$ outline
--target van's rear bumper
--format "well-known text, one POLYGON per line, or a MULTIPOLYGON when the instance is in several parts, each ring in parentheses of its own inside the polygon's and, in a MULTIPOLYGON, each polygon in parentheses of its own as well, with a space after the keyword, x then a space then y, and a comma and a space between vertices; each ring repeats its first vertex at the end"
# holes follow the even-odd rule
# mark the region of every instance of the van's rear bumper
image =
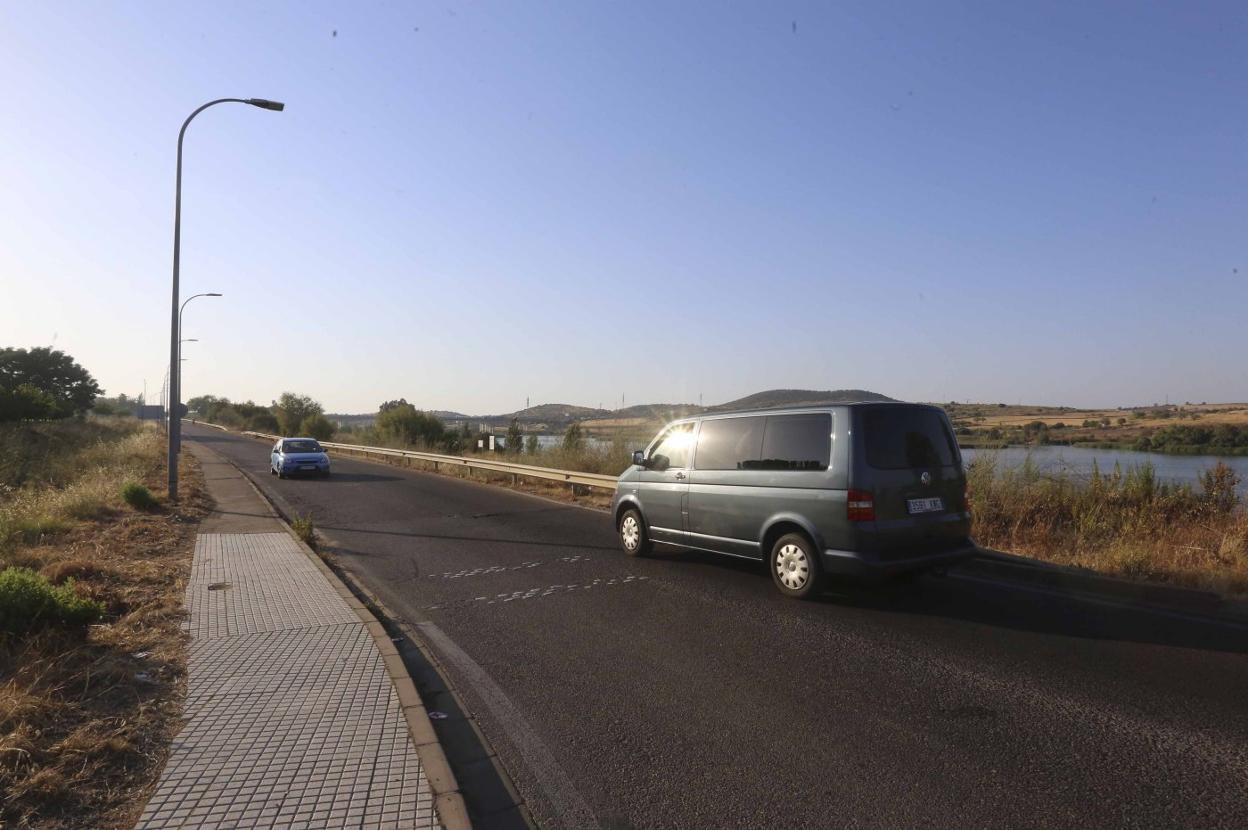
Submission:
POLYGON ((975 556, 980 549, 969 539, 955 546, 942 546, 930 552, 915 551, 914 555, 903 558, 882 558, 876 553, 828 549, 823 551, 822 564, 825 573, 853 576, 885 576, 936 567, 948 567, 975 556))

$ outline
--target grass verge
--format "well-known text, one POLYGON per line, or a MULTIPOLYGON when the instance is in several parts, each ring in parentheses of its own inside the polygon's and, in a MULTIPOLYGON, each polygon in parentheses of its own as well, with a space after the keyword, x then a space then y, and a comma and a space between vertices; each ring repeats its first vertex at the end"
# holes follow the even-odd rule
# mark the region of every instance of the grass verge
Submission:
POLYGON ((1159 482, 1150 464, 1081 476, 1066 472, 1042 471, 1028 461, 1017 467, 1001 467, 990 453, 973 460, 968 475, 974 537, 979 544, 1060 564, 1087 568, 1104 574, 1203 589, 1238 598, 1248 595, 1248 506, 1236 494, 1238 479, 1230 468, 1219 463, 1204 473, 1198 487, 1159 482))
POLYGON ((183 502, 170 508, 163 482, 163 440, 131 420, 95 420, 5 427, 0 439, 5 461, 0 468, 0 567, 25 568, 103 609, 103 617, 86 629, 52 625, 29 633, 0 637, 0 825, 36 828, 132 828, 156 780, 180 721, 185 679, 185 636, 181 630, 183 593, 189 569, 195 524, 209 507, 198 466, 187 453, 181 463, 183 502), (127 481, 145 486, 153 501, 142 511, 128 505, 121 494, 127 481))

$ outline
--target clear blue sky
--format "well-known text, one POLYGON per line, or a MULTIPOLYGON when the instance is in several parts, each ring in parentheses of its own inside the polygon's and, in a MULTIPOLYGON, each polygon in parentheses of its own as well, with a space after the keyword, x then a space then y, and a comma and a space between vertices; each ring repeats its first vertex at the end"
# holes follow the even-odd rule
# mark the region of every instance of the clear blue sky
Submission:
POLYGON ((110 393, 156 393, 167 359, 174 153, 178 124, 200 102, 224 96, 281 98, 285 113, 224 105, 200 115, 187 137, 182 294, 220 290, 225 298, 196 300, 186 311, 185 391, 267 402, 286 389, 314 395, 332 411, 368 411, 399 395, 420 406, 488 414, 535 403, 718 402, 769 387, 863 387, 902 398, 1114 405, 1164 400, 1248 400, 1248 7, 1241 3, 722 4, 570 3, 559 4, 11 3, 0 17, 0 170, 0 345, 58 345, 87 365, 110 393))

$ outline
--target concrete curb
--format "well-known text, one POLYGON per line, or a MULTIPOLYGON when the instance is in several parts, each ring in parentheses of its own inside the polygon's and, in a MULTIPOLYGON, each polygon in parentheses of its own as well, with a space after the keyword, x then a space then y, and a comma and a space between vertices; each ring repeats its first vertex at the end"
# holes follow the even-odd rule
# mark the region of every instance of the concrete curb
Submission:
POLYGON ((998 580, 1024 583, 1065 593, 1088 595, 1116 600, 1145 609, 1157 609, 1220 620, 1239 622, 1248 621, 1248 603, 1228 600, 1213 592, 1155 583, 1139 582, 1107 576, 1078 568, 1058 565, 1026 557, 988 549, 981 549, 981 554, 956 568, 958 573, 998 580))
MULTIPOLYGON (((394 643, 377 616, 388 620, 405 635, 427 664, 437 672, 459 711, 466 714, 464 719, 472 731, 525 826, 535 828, 536 824, 491 743, 481 730, 470 710, 437 657, 410 625, 405 624, 369 589, 347 572, 338 573, 296 536, 298 543, 335 585, 342 585, 352 596, 352 606, 360 615, 359 605, 368 615, 366 622, 377 643, 400 698, 422 766, 426 765, 425 750, 431 754, 429 762, 445 773, 456 799, 454 806, 464 817, 464 827, 471 827, 471 819, 452 769, 408 671, 394 643), (403 690, 408 688, 415 697, 417 705, 409 706, 403 703, 403 690)), ((271 513, 281 521, 289 534, 293 535, 279 497, 271 497, 263 492, 248 474, 230 462, 265 502, 271 513)), ((427 767, 426 774, 433 789, 433 777, 427 767)), ((444 820, 447 830, 459 829, 444 820)), ((437 803, 441 816, 442 801, 438 799, 437 803)), ((435 797, 441 798, 435 787, 435 797)))
POLYGON ((414 747, 435 800, 435 808, 444 828, 448 830, 473 830, 462 794, 413 681, 390 637, 372 612, 318 554, 298 537, 290 526, 288 519, 244 471, 221 453, 215 453, 238 472, 266 506, 273 518, 278 521, 339 595, 363 622, 383 660, 402 709, 414 747))
MULTIPOLYGON (((375 609, 405 635, 427 664, 437 672, 449 694, 484 752, 484 758, 489 761, 517 812, 526 826, 534 829, 536 825, 522 797, 519 793, 491 743, 482 731, 466 702, 450 680, 450 676, 435 653, 425 644, 424 639, 417 632, 419 624, 413 625, 403 622, 399 616, 390 611, 382 601, 349 573, 345 573, 341 576, 352 585, 359 596, 364 596, 375 609)), ((493 816, 493 811, 485 817, 493 816)), ((429 724, 427 716, 424 721, 429 724)))

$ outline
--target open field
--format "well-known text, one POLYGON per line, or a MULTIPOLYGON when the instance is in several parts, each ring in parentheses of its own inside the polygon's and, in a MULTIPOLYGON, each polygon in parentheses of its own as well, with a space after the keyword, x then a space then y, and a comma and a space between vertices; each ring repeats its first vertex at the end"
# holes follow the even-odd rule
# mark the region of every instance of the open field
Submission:
POLYGON ((1077 409, 1065 407, 1045 407, 950 403, 945 405, 962 445, 975 447, 1036 444, 1086 444, 1169 452, 1228 454, 1248 452, 1242 437, 1248 426, 1248 404, 1239 403, 1197 404, 1180 404, 1114 409, 1077 409), (1240 431, 1241 438, 1217 441, 1205 449, 1201 445, 1209 441, 1210 435, 1194 436, 1191 427, 1207 433, 1220 427, 1240 431))
POLYGON ((182 602, 195 526, 208 507, 197 465, 188 454, 182 461, 182 504, 169 507, 163 485, 163 438, 126 418, 4 426, 2 434, 4 490, 0 492, 0 567, 25 568, 102 604, 103 616, 86 630, 53 626, 24 635, 0 635, 0 826, 43 828, 131 828, 157 776, 179 722, 185 667, 182 602), (125 484, 131 484, 132 500, 144 484, 155 501, 146 509, 133 508, 121 498, 125 484))

